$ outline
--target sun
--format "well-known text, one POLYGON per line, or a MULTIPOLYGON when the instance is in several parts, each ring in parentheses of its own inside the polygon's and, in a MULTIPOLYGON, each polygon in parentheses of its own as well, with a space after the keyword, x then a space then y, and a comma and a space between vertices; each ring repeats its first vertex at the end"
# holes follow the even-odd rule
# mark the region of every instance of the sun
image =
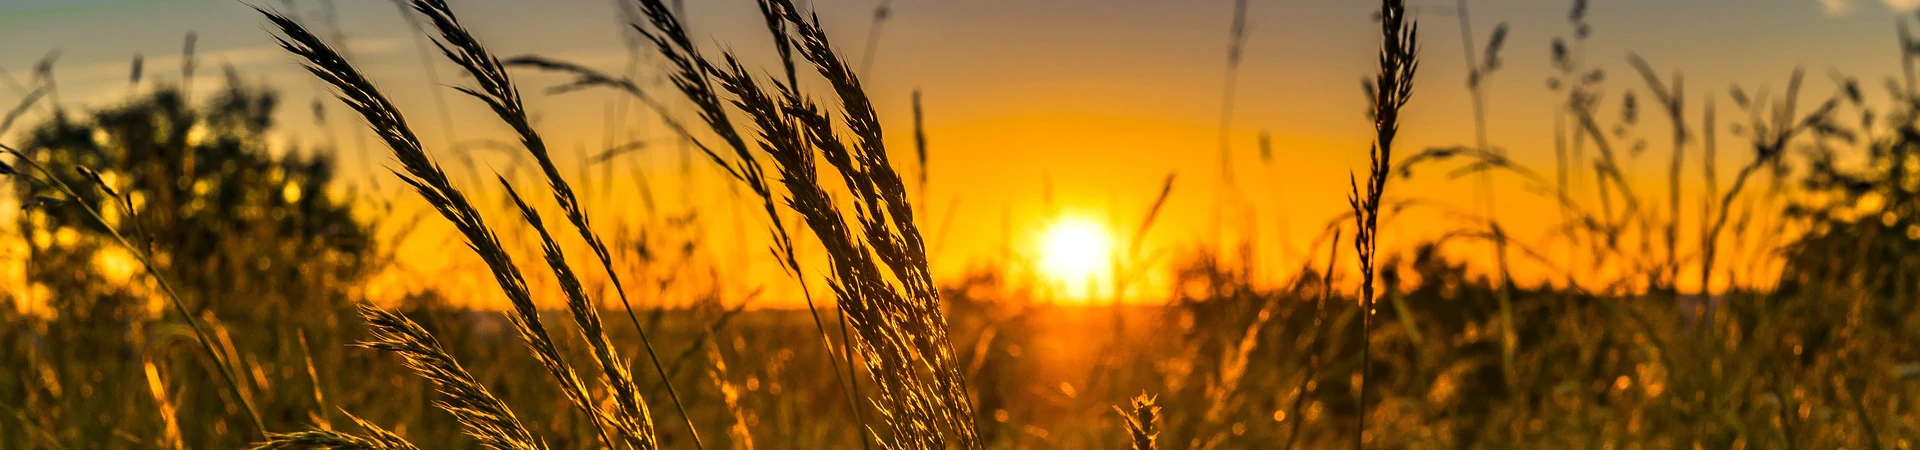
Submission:
POLYGON ((1041 243, 1041 269, 1049 277, 1059 283, 1068 296, 1084 297, 1091 293, 1094 286, 1107 276, 1111 261, 1111 235, 1103 228, 1093 223, 1076 219, 1063 219, 1046 230, 1041 243))

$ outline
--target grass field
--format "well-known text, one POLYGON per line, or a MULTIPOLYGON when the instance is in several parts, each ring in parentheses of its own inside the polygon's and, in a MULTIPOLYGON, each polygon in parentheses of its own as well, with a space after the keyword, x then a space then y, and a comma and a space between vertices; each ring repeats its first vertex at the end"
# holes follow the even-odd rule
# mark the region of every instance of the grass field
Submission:
MULTIPOLYGON (((941 228, 926 213, 927 141, 916 93, 911 124, 883 124, 849 52, 874 44, 841 39, 791 0, 756 1, 776 62, 762 66, 704 44, 675 1, 635 0, 622 9, 635 32, 629 49, 658 57, 658 83, 549 56, 501 56, 457 15, 468 2, 411 0, 402 5, 447 68, 448 97, 485 104, 489 127, 511 133, 498 147, 524 163, 491 175, 460 151, 423 144, 434 109, 396 103, 327 30, 264 6, 259 16, 285 53, 337 98, 312 108, 368 127, 390 192, 347 192, 333 157, 266 152, 280 96, 233 73, 214 96, 171 85, 136 91, 115 107, 38 115, 57 91, 47 68, 5 118, 0 173, 16 213, 4 233, 10 274, 0 298, 0 448, 905 448, 1875 448, 1911 448, 1920 424, 1920 166, 1920 43, 1898 22, 1902 74, 1871 90, 1850 76, 1791 74, 1777 91, 1698 89, 1632 55, 1611 81, 1583 58, 1585 1, 1572 1, 1565 37, 1551 41, 1557 166, 1530 168, 1488 142, 1481 83, 1500 70, 1507 25, 1466 46, 1476 143, 1422 148, 1395 139, 1428 86, 1415 83, 1432 29, 1401 0, 1379 2, 1377 69, 1364 77, 1370 144, 1348 185, 1289 190, 1348 199, 1350 211, 1326 223, 1302 261, 1261 262, 1247 244, 1221 241, 1147 255, 1141 249, 1176 184, 1172 174, 1121 233, 1077 223, 1051 229, 1037 262, 1007 257, 952 275, 930 269, 941 228), (553 88, 633 99, 729 184, 736 206, 758 221, 738 226, 769 244, 760 257, 797 289, 762 290, 714 247, 697 208, 680 214, 628 214, 641 206, 599 201, 590 163, 574 168, 521 95, 553 88), (1381 245, 1400 215, 1432 206, 1400 186, 1411 178, 1447 176, 1550 199, 1552 229, 1536 240, 1482 213, 1441 211, 1459 218, 1437 240, 1381 245), (424 247, 471 262, 436 274, 404 269, 424 247), (426 222, 449 229, 446 237, 414 234, 426 222), (452 298, 479 289, 498 303, 452 298), (425 288, 382 296, 392 283, 425 288), (1078 273, 1066 283, 1034 273, 1078 273)), ((1230 33, 1221 163, 1246 25, 1241 0, 1230 33)), ((633 149, 614 146, 579 161, 605 161, 633 149)), ((180 86, 195 76, 190 36, 180 86)), ((1229 216, 1245 202, 1225 196, 1215 206, 1229 216)))

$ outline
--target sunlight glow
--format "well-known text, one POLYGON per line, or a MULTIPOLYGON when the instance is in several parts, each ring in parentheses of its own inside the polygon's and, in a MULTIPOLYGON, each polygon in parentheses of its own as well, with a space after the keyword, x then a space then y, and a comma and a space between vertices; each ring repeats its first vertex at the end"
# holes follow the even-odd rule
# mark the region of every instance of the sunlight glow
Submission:
POLYGON ((1096 290, 1094 284, 1105 278, 1111 261, 1111 233, 1094 223, 1075 219, 1064 219, 1052 225, 1043 236, 1041 254, 1041 269, 1049 277, 1059 283, 1068 297, 1084 297, 1096 290))

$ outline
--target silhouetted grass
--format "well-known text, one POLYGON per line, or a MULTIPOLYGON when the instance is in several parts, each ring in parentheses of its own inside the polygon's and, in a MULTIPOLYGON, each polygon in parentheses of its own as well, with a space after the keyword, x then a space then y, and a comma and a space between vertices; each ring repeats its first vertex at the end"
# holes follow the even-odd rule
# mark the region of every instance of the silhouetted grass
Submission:
MULTIPOLYGON (((675 2, 639 0, 630 5, 636 44, 657 51, 664 83, 647 82, 645 64, 617 73, 537 55, 498 60, 437 0, 408 2, 444 55, 470 76, 458 89, 486 105, 516 136, 508 141, 473 138, 446 151, 501 150, 524 161, 470 187, 455 184, 388 97, 340 51, 286 15, 263 12, 283 45, 360 117, 392 154, 393 170, 473 252, 479 264, 431 274, 385 265, 426 287, 376 305, 363 279, 333 274, 333 261, 301 240, 338 229, 278 224, 332 223, 287 206, 288 222, 187 222, 168 217, 203 194, 173 198, 174 175, 70 154, 171 154, 207 165, 211 154, 124 138, 208 123, 195 108, 109 109, 94 119, 35 116, 56 100, 51 82, 21 87, 5 122, 44 120, 0 165, 16 189, 27 289, 0 288, 0 442, 33 448, 756 448, 1109 448, 1760 448, 1902 448, 1915 433, 1914 395, 1920 214, 1915 76, 1889 81, 1890 102, 1867 100, 1856 80, 1837 74, 1832 99, 1801 105, 1810 89, 1797 71, 1776 96, 1759 89, 1689 90, 1633 55, 1620 62, 1640 75, 1622 95, 1586 57, 1585 3, 1573 2, 1570 36, 1549 47, 1561 129, 1558 170, 1537 169, 1488 141, 1508 124, 1479 119, 1473 143, 1408 151, 1399 130, 1418 64, 1413 11, 1401 1, 1380 1, 1381 53, 1369 81, 1370 165, 1349 184, 1349 212, 1329 221, 1308 252, 1329 254, 1275 280, 1259 279, 1225 242, 1180 248, 1144 238, 1176 201, 1168 174, 1126 243, 1112 258, 1114 297, 1063 307, 1041 278, 1010 258, 936 280, 912 200, 927 202, 927 137, 919 102, 884 105, 818 22, 787 0, 757 1, 774 52, 766 70, 700 44, 675 2), (647 139, 579 153, 580 177, 563 177, 570 160, 552 155, 508 69, 523 68, 568 76, 547 93, 599 88, 640 101, 668 133, 700 151, 758 204, 772 257, 808 294, 819 279, 835 301, 804 312, 757 308, 762 293, 702 246, 705 205, 648 213, 640 222, 590 222, 628 204, 588 201, 615 181, 586 171, 652 147, 647 139), (1394 175, 1507 177, 1514 196, 1537 195, 1561 214, 1455 208, 1392 185, 1394 175), (470 271, 497 284, 507 300, 504 316, 464 312, 437 290, 470 271), (915 174, 902 177, 876 110, 913 108, 915 174), (541 184, 603 269, 580 271, 567 258, 566 233, 549 227, 528 183, 541 184), (228 267, 222 274, 297 292, 210 289, 169 278, 199 265, 228 267), (1636 118, 1642 106, 1665 117, 1657 177, 1645 178, 1636 118), (131 280, 106 280, 95 256, 124 251, 137 261, 131 280), (182 253, 175 228, 221 237, 221 253, 182 253), (1721 187, 1718 131, 1736 129, 1741 154, 1721 187), (1523 213, 1560 218, 1540 237, 1516 235, 1506 220, 1523 213), (1430 242, 1379 242, 1397 226, 1439 229, 1430 242), (659 379, 635 376, 621 345, 642 346, 659 379), (621 297, 628 324, 603 323, 604 285, 621 297), (36 318, 11 307, 51 296, 58 310, 36 318), (664 390, 682 420, 653 423, 664 390), (1454 258, 1488 250, 1497 258, 1483 268, 1454 258), (1516 265, 1537 265, 1545 279, 1513 279, 1516 265), (1441 219, 1413 224, 1411 210, 1434 210, 1441 219), (154 316, 139 301, 156 299, 171 312, 154 316), (547 267, 527 272, 514 259, 532 257, 547 267)), ((1466 28, 1472 99, 1501 62, 1502 27, 1482 44, 1466 28)), ((214 206, 292 205, 278 183, 237 184, 241 198, 214 206)), ((184 102, 143 66, 133 92, 139 102, 184 102)), ((1287 164, 1291 150, 1262 137, 1262 161, 1287 164)), ((1903 68, 1920 57, 1902 23, 1903 68)), ((371 254, 392 254, 398 242, 369 242, 371 254)), ((221 107, 254 108, 253 102, 214 97, 221 107)), ((370 215, 400 213, 393 205, 364 205, 370 215)), ((206 179, 252 172, 182 172, 206 179)), ((1288 195, 1331 194, 1290 186, 1288 195)))

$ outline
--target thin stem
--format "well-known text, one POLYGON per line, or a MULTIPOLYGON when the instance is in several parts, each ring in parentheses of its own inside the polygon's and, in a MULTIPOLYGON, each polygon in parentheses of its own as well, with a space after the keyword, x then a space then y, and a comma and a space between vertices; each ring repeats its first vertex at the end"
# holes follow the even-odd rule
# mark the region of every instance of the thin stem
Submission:
POLYGON ((1294 419, 1283 449, 1288 450, 1293 449, 1301 431, 1301 427, 1305 419, 1300 413, 1310 386, 1317 376, 1320 360, 1321 341, 1319 337, 1325 317, 1326 305, 1333 291, 1332 276, 1338 263, 1340 232, 1336 229, 1329 249, 1328 262, 1322 277, 1321 291, 1315 307, 1315 315, 1311 331, 1315 333, 1309 343, 1308 352, 1310 356, 1309 365, 1297 388, 1299 391, 1290 407, 1290 416, 1294 419))

